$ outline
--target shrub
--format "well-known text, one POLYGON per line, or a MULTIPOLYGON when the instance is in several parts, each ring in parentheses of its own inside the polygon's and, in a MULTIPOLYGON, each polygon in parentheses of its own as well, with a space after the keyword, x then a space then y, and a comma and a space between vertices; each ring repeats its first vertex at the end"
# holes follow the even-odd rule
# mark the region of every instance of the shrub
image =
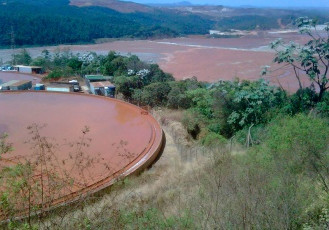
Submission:
POLYGON ((51 72, 47 75, 47 77, 45 78, 50 79, 58 79, 64 76, 63 72, 60 70, 55 70, 51 72))
POLYGON ((162 106, 166 104, 167 104, 168 97, 168 93, 169 93, 171 89, 169 84, 166 82, 158 82, 156 83, 152 83, 144 88, 142 92, 141 98, 141 102, 144 104, 152 106, 162 106))
POLYGON ((227 143, 227 141, 224 137, 217 133, 212 132, 208 132, 201 140, 201 143, 205 146, 219 146, 223 145, 227 143))

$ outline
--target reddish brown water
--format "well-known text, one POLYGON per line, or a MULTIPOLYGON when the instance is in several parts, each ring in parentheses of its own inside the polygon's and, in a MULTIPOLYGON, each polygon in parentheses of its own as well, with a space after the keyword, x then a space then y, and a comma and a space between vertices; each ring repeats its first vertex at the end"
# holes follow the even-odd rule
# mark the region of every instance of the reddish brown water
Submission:
POLYGON ((155 119, 143 110, 137 107, 118 100, 102 97, 87 95, 59 93, 35 92, 12 92, 0 93, 0 133, 5 132, 9 134, 9 140, 14 146, 14 151, 4 156, 7 162, 17 162, 25 158, 30 159, 35 158, 37 150, 32 148, 31 140, 33 136, 27 128, 33 124, 45 126, 39 129, 41 136, 47 137, 50 142, 57 144, 53 149, 59 165, 75 179, 75 187, 73 192, 84 189, 87 184, 92 190, 109 183, 116 177, 129 174, 141 167, 156 153, 157 154, 162 143, 162 131, 155 119), (90 146, 81 148, 84 155, 84 160, 90 159, 84 173, 84 178, 79 178, 81 173, 76 166, 76 157, 80 152, 76 145, 72 147, 69 143, 76 143, 83 135, 82 131, 86 125, 91 130, 86 133, 85 140, 91 139, 90 146), (60 163, 65 160, 65 164, 60 163))

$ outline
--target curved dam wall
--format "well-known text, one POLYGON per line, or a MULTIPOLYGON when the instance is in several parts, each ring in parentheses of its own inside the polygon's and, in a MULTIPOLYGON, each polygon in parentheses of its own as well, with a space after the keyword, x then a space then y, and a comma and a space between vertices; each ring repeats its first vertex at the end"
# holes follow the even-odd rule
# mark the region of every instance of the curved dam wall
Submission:
MULTIPOLYGON (((74 185, 69 189, 63 189, 60 196, 53 200, 49 206, 55 206, 70 202, 84 195, 98 191, 112 184, 116 181, 131 174, 139 172, 152 164, 162 150, 164 142, 164 134, 158 122, 146 111, 136 106, 111 98, 82 94, 33 91, 0 92, 0 133, 7 133, 9 142, 13 143, 14 150, 10 153, 3 156, 0 162, 0 167, 16 164, 25 160, 36 160, 40 151, 40 147, 34 136, 44 137, 51 148, 46 154, 50 154, 48 165, 52 168, 51 161, 56 161, 59 165, 54 168, 59 175, 62 171, 74 178, 74 185)), ((37 168, 35 174, 42 172, 37 168)))

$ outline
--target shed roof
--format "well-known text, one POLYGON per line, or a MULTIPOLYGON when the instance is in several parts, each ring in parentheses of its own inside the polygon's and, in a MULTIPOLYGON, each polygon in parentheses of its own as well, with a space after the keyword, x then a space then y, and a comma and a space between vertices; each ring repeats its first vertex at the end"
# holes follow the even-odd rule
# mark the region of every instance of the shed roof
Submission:
POLYGON ((18 82, 20 80, 12 80, 10 81, 5 83, 0 86, 5 87, 13 85, 13 84, 18 82))
POLYGON ((73 88, 73 85, 65 84, 61 84, 55 85, 57 84, 52 84, 45 87, 50 88, 73 88))
POLYGON ((89 80, 108 80, 112 78, 111 76, 96 75, 86 75, 85 78, 89 80))
POLYGON ((103 81, 99 82, 95 82, 89 83, 95 87, 93 88, 108 87, 113 87, 111 88, 115 87, 111 82, 107 81, 103 81))
POLYGON ((27 83, 31 83, 32 85, 32 81, 26 80, 20 80, 18 81, 17 81, 10 85, 11 86, 18 86, 23 85, 27 83))
POLYGON ((13 67, 19 68, 23 67, 24 68, 30 68, 37 69, 35 68, 40 69, 43 67, 37 66, 29 66, 21 65, 17 65, 13 67))
POLYGON ((1 85, 2 87, 15 86, 19 86, 23 85, 27 83, 31 83, 32 85, 32 81, 28 80, 12 80, 10 81, 5 83, 1 85))

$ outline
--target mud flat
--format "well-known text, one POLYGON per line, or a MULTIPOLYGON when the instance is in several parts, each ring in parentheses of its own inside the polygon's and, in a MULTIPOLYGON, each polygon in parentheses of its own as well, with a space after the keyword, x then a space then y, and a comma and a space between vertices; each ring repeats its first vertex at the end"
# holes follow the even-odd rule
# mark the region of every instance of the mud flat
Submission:
MULTIPOLYGON (((28 50, 33 57, 38 57, 45 48, 54 53, 57 50, 69 50, 75 53, 86 53, 90 51, 105 55, 112 50, 124 55, 131 54, 136 54, 143 60, 150 63, 157 63, 166 71, 173 74, 176 79, 183 79, 196 76, 199 80, 213 82, 221 79, 230 80, 236 77, 253 80, 259 78, 262 66, 269 65, 275 67, 272 62, 275 54, 269 49, 269 44, 276 39, 281 38, 286 42, 293 41, 300 43, 305 43, 308 38, 295 32, 287 31, 285 34, 280 31, 272 31, 270 32, 259 32, 255 35, 246 36, 238 38, 208 38, 204 36, 195 36, 157 40, 145 40, 115 41, 98 44, 82 45, 67 45, 44 47, 29 48, 28 50)), ((267 77, 275 84, 281 79, 280 85, 293 92, 298 86, 291 70, 287 70, 282 73, 274 72, 272 77, 267 77)), ((4 61, 9 60, 13 51, 9 50, 0 50, 0 57, 4 61)))

